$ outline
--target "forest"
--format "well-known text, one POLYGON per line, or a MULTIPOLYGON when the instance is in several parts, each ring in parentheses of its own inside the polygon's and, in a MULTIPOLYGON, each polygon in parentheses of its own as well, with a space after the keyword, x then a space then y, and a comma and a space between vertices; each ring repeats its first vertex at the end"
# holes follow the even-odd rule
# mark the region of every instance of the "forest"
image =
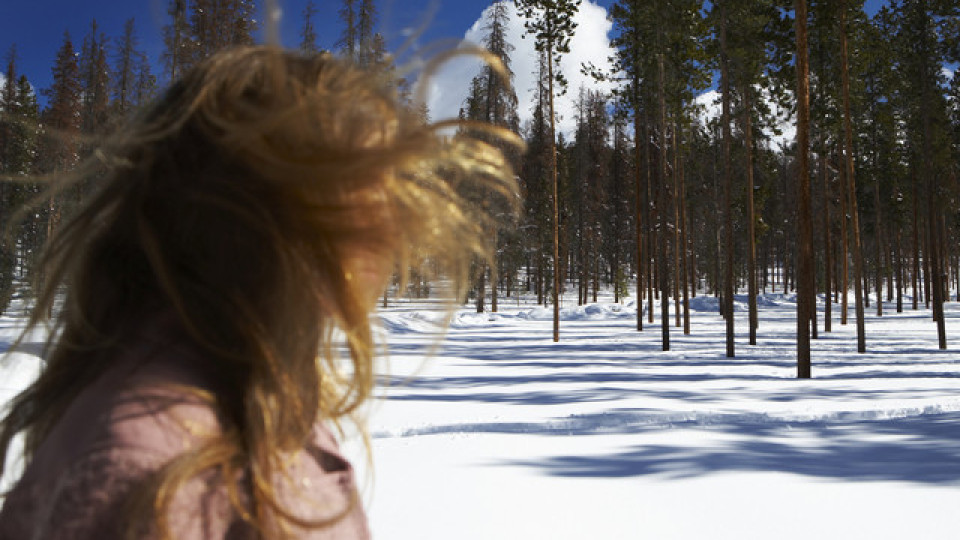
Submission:
MULTIPOLYGON (((565 290, 583 304, 596 301, 599 290, 612 288, 616 302, 637 294, 637 330, 656 326, 664 350, 670 349, 670 332, 690 332, 689 300, 698 295, 716 295, 726 323, 727 356, 735 356, 733 296, 747 295, 750 344, 757 343, 759 294, 775 290, 797 294, 799 377, 809 376, 809 340, 839 324, 856 324, 860 353, 869 347, 866 313, 926 309, 938 330, 940 348, 946 348, 943 302, 960 301, 960 80, 954 73, 960 60, 960 4, 954 0, 888 0, 869 16, 862 0, 621 0, 611 4, 613 69, 580 66, 598 80, 615 82, 613 93, 569 87, 557 61, 568 51, 580 0, 516 0, 491 3, 484 13, 482 43, 506 68, 483 67, 472 80, 460 117, 491 123, 519 134, 526 143, 525 151, 504 147, 524 193, 519 218, 503 207, 498 228, 489 232, 496 251, 495 265, 477 265, 472 301, 478 312, 498 310, 498 302, 525 293, 554 308, 554 341, 560 339, 558 310, 565 290), (509 17, 521 17, 539 55, 538 83, 531 121, 520 123, 510 69, 514 47, 504 36, 509 17), (575 133, 566 136, 555 127, 554 97, 572 91, 577 101, 575 133), (780 145, 773 138, 787 127, 797 134, 780 145), (709 114, 715 95, 719 114, 709 114), (786 121, 773 110, 790 111, 786 121)), ((223 47, 254 43, 259 5, 253 0, 171 0, 167 5, 163 56, 150 59, 140 47, 135 21, 130 18, 121 36, 105 36, 94 20, 77 46, 67 33, 52 64, 53 84, 38 91, 18 69, 16 45, 9 46, 0 96, 0 223, 7 233, 0 249, 0 308, 6 309, 13 297, 31 295, 27 277, 44 241, 95 185, 95 177, 75 190, 47 191, 48 182, 91 158, 101 138, 194 64, 223 47)), ((331 49, 372 70, 396 70, 379 28, 375 0, 343 0, 337 8, 341 33, 331 49)), ((312 1, 300 15, 300 48, 306 53, 320 51, 314 24, 320 12, 312 1)), ((406 294, 423 296, 430 290, 429 273, 413 269, 406 294)), ((406 79, 396 74, 397 90, 428 119, 431 111, 414 101, 406 79)), ((484 194, 470 193, 477 205, 498 205, 484 194)))

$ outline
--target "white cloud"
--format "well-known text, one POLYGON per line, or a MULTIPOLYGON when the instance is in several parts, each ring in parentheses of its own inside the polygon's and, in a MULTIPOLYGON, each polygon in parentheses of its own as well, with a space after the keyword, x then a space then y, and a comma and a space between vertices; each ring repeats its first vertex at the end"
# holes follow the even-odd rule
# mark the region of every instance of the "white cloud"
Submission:
MULTIPOLYGON (((771 97, 768 90, 762 90, 761 93, 776 121, 780 134, 776 134, 768 127, 763 127, 763 132, 770 140, 770 144, 773 149, 784 148, 794 142, 796 137, 796 127, 794 115, 790 109, 781 107, 771 97)), ((716 90, 711 90, 696 97, 694 103, 702 107, 703 111, 699 116, 700 121, 704 125, 720 117, 722 108, 720 92, 716 90)))
MULTIPOLYGON (((555 106, 558 114, 558 129, 569 137, 575 129, 575 99, 581 86, 609 92, 614 87, 614 83, 599 83, 580 73, 581 63, 591 63, 602 69, 610 70, 609 59, 615 52, 609 45, 609 35, 613 24, 607 20, 606 9, 589 1, 583 2, 575 18, 578 25, 570 44, 571 52, 562 57, 560 68, 569 82, 568 93, 556 100, 555 106)), ((524 21, 516 12, 513 2, 507 2, 510 18, 506 33, 507 41, 515 48, 511 55, 511 68, 514 73, 514 86, 519 100, 518 111, 522 124, 532 116, 531 109, 535 100, 537 57, 532 36, 524 39, 524 21)), ((428 104, 432 120, 440 120, 456 117, 468 93, 470 80, 481 70, 481 62, 471 58, 458 58, 447 65, 435 75, 429 86, 428 104)), ((475 44, 483 42, 486 9, 480 19, 465 33, 464 42, 475 44)))
POLYGON ((698 116, 703 123, 707 123, 720 116, 721 112, 720 92, 716 90, 710 90, 694 98, 694 104, 703 108, 703 112, 698 116))
POLYGON ((955 75, 955 71, 950 69, 946 67, 942 67, 942 72, 947 81, 951 81, 955 75))

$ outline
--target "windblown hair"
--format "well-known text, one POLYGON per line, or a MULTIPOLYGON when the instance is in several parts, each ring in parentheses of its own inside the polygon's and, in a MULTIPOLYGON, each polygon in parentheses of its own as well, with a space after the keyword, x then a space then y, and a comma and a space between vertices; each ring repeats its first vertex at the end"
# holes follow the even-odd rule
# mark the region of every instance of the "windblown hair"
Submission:
POLYGON ((285 526, 314 527, 330 524, 308 522, 284 509, 270 484, 284 454, 300 449, 317 421, 345 421, 372 395, 374 345, 368 316, 376 294, 349 263, 355 257, 373 261, 388 275, 427 255, 444 269, 460 295, 473 257, 489 256, 488 233, 493 218, 467 203, 461 193, 478 185, 513 202, 517 194, 512 174, 500 151, 486 142, 442 135, 443 124, 427 124, 400 100, 388 77, 362 70, 328 54, 305 56, 268 45, 224 50, 198 66, 104 144, 92 161, 51 190, 98 177, 96 190, 50 240, 38 267, 43 278, 26 332, 46 323, 57 307, 47 343, 47 360, 38 380, 12 401, 0 433, 0 474, 13 437, 25 434, 25 455, 28 460, 76 396, 110 366, 114 345, 157 313, 171 313, 223 382, 225 391, 205 394, 221 421, 222 433, 164 467, 146 490, 149 503, 130 516, 132 521, 150 519, 161 536, 168 536, 167 511, 176 490, 205 471, 216 470, 238 514, 266 537, 281 536, 285 526), (338 359, 339 336, 345 336, 349 362, 338 359))

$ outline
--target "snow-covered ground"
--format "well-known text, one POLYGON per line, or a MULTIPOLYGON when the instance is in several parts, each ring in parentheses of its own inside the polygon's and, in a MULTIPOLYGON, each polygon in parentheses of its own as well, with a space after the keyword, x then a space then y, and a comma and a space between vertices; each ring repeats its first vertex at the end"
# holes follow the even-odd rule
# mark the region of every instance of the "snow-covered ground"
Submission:
MULTIPOLYGON (((344 445, 361 475, 367 509, 376 538, 405 540, 534 539, 952 539, 960 537, 960 342, 960 304, 946 304, 949 351, 937 350, 936 328, 926 311, 895 313, 890 305, 881 319, 868 310, 866 355, 856 353, 855 324, 840 326, 836 310, 833 331, 813 343, 813 380, 795 379, 795 298, 773 294, 761 297, 758 346, 747 345, 745 304, 738 297, 736 358, 725 357, 724 329, 715 298, 692 299, 692 333, 671 327, 671 352, 661 352, 659 321, 637 333, 632 299, 620 305, 608 302, 563 308, 560 343, 552 342, 552 309, 501 299, 500 314, 457 313, 443 341, 434 349, 440 318, 432 305, 399 300, 380 312, 391 350, 378 402, 369 413, 374 469, 367 468, 361 443, 353 439, 344 445)), ((36 359, 20 354, 3 367, 0 390, 8 394, 28 379, 36 359)), ((12 320, 3 320, 0 337, 8 335, 12 320)))

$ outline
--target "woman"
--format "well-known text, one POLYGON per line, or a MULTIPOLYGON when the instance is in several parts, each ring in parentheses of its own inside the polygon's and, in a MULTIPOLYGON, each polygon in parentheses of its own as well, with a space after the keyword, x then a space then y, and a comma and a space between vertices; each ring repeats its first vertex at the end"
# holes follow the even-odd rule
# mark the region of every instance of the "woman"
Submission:
POLYGON ((41 377, 11 402, 0 431, 0 467, 18 433, 24 436, 26 469, 0 511, 0 538, 365 538, 369 535, 349 465, 340 455, 329 425, 338 428, 370 397, 374 379, 369 315, 394 269, 405 269, 414 257, 429 256, 447 268, 459 293, 471 258, 488 253, 483 238, 491 217, 475 212, 460 195, 480 186, 514 201, 517 188, 500 153, 487 144, 458 137, 447 141, 399 102, 387 76, 363 71, 328 55, 304 56, 267 46, 222 51, 192 70, 143 114, 118 133, 70 181, 99 183, 99 189, 49 241, 38 274, 44 277, 27 332, 57 310, 41 377))

